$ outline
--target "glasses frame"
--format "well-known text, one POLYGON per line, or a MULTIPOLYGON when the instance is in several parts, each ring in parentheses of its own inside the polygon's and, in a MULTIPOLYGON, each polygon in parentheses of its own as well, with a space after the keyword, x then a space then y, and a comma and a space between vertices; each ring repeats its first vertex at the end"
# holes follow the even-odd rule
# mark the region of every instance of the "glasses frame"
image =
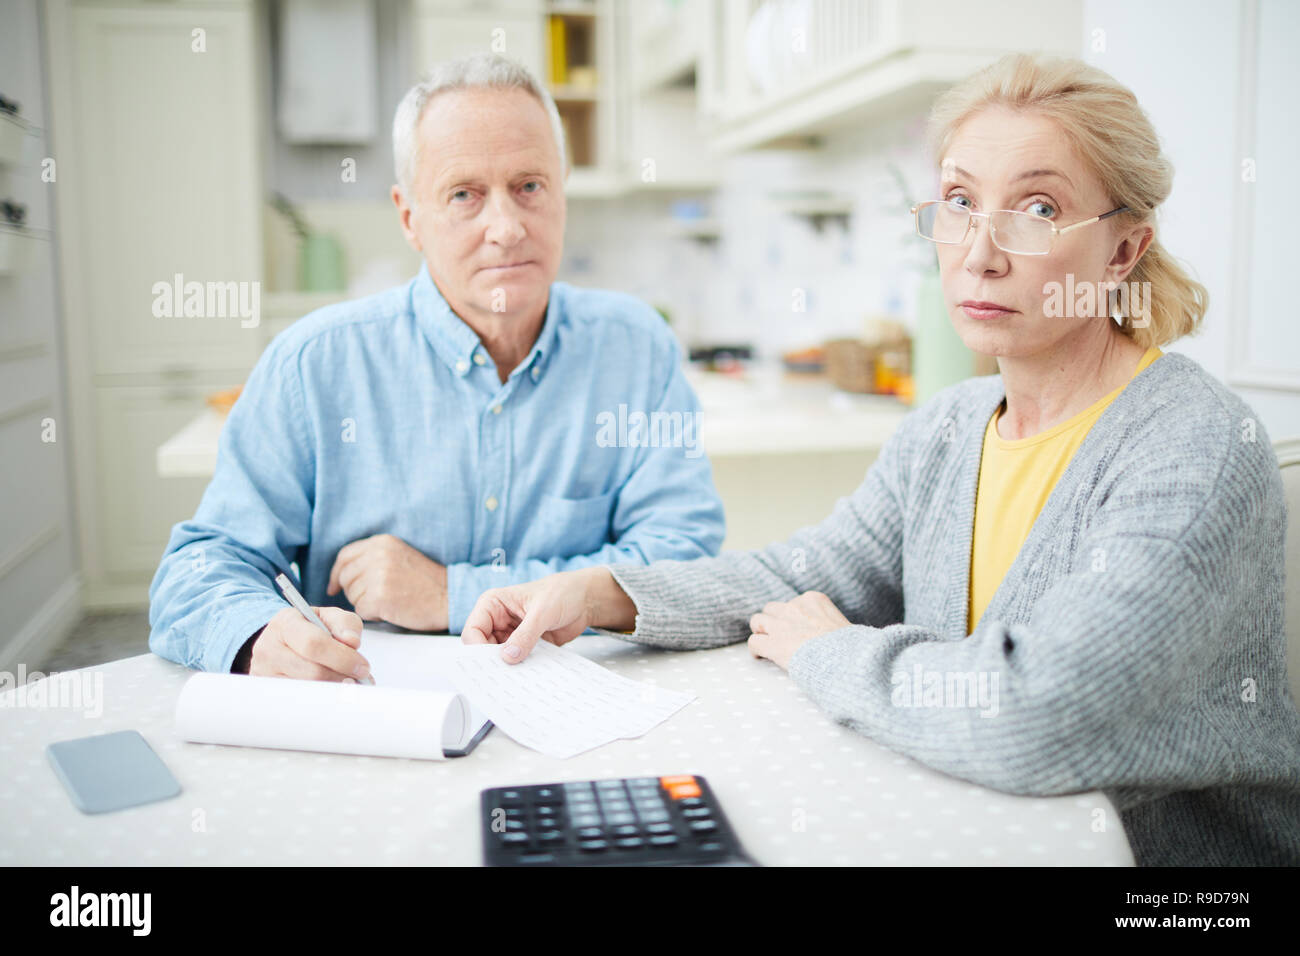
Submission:
POLYGON ((975 212, 964 206, 957 206, 950 200, 931 200, 915 204, 911 207, 917 234, 931 242, 956 245, 964 243, 972 230, 976 217, 989 219, 990 238, 994 245, 1004 252, 1014 255, 1045 255, 1049 254, 1060 236, 1075 229, 1099 222, 1122 212, 1130 211, 1128 206, 1121 206, 1106 213, 1059 228, 1050 220, 1017 210, 996 210, 988 212, 975 212), (1051 228, 1051 239, 1046 250, 1042 252, 1026 252, 1007 249, 999 243, 990 218, 999 213, 1026 216, 1048 223, 1051 228), (920 211, 926 206, 948 205, 966 212, 968 217, 967 228, 959 240, 940 240, 923 234, 920 228, 920 211))

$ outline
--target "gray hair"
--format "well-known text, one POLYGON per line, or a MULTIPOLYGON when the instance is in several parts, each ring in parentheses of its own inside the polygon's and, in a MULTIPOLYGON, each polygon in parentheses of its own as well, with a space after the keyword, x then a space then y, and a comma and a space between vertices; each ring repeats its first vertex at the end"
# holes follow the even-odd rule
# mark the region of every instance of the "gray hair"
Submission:
POLYGON ((434 67, 415 85, 408 90, 396 109, 393 127, 393 150, 397 182, 408 203, 414 204, 411 186, 414 182, 419 150, 417 131, 420 119, 428 102, 442 92, 472 89, 523 90, 535 98, 545 108, 560 155, 561 168, 567 170, 564 130, 556 105, 550 93, 527 68, 505 57, 492 53, 478 53, 440 63, 434 67))

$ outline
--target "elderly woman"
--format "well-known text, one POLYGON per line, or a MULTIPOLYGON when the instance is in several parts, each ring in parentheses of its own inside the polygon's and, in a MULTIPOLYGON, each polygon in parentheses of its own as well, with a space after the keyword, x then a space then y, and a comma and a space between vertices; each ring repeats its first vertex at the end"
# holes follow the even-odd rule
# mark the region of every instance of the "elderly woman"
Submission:
POLYGON ((1081 61, 1007 57, 942 96, 931 118, 941 177, 940 196, 915 208, 918 232, 936 243, 946 303, 955 328, 971 350, 997 356, 1000 373, 951 386, 908 415, 854 493, 838 502, 829 518, 765 549, 694 560, 579 570, 484 593, 466 622, 465 642, 501 642, 507 660, 522 660, 539 638, 563 644, 589 627, 619 631, 628 641, 692 650, 747 640, 753 655, 777 663, 833 719, 941 771, 1003 791, 1036 796, 1102 789, 1117 808, 1139 865, 1300 864, 1300 721, 1287 687, 1283 629, 1283 493, 1276 457, 1251 408, 1193 361, 1159 347, 1197 330, 1206 307, 1206 291, 1184 273, 1156 239, 1156 210, 1170 193, 1172 172, 1150 123, 1129 89, 1081 61), (996 691, 996 700, 953 699, 953 690, 976 685, 996 691))

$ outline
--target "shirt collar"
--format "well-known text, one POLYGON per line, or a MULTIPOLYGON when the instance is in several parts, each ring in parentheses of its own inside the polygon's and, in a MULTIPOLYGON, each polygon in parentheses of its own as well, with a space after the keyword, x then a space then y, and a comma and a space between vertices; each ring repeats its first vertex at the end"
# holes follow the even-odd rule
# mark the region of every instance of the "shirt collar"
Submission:
MULTIPOLYGON (((457 375, 464 377, 477 365, 484 365, 491 360, 476 333, 450 307, 432 279, 426 263, 422 263, 419 273, 413 282, 411 301, 415 320, 441 360, 457 375)), ((512 373, 512 377, 526 371, 533 381, 538 381, 544 370, 545 359, 553 349, 560 308, 558 301, 557 284, 553 283, 550 290, 543 326, 529 354, 512 373)))

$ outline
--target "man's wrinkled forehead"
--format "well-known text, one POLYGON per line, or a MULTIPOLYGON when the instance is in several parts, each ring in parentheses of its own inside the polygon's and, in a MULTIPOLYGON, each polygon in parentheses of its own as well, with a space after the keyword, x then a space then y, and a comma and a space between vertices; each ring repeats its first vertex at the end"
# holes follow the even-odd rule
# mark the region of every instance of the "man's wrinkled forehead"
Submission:
POLYGON ((534 97, 522 90, 476 90, 446 91, 431 99, 422 113, 417 132, 421 165, 432 169, 436 179, 528 174, 553 175, 559 163, 558 147, 545 109, 534 97))

